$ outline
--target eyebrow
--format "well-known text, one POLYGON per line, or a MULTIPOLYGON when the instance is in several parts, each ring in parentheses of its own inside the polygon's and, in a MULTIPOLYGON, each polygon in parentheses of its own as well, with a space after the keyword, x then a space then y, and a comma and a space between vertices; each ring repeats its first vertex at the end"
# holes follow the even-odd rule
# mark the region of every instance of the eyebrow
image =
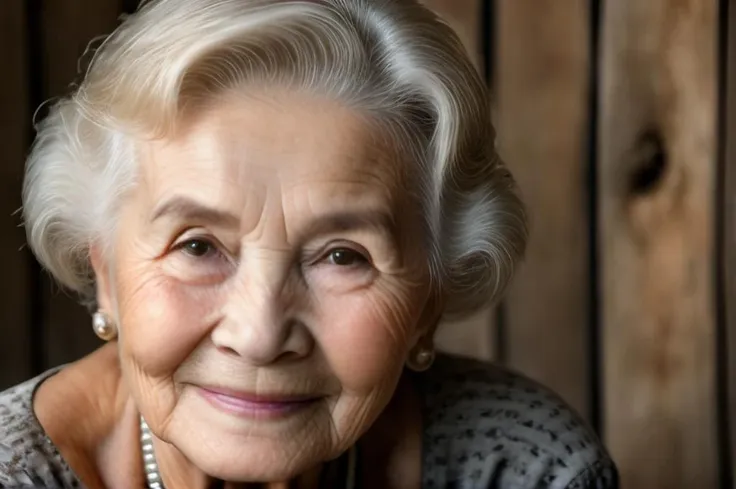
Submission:
POLYGON ((381 210, 371 209, 370 210, 338 211, 320 216, 311 223, 307 230, 307 236, 312 236, 337 232, 344 232, 365 230, 376 231, 381 235, 388 239, 392 245, 397 245, 397 231, 393 217, 392 215, 381 210))
POLYGON ((204 205, 190 198, 181 196, 177 196, 165 201, 154 210, 151 217, 150 222, 154 222, 162 218, 174 215, 189 220, 206 222, 215 225, 225 227, 236 227, 240 225, 240 219, 234 214, 204 205))

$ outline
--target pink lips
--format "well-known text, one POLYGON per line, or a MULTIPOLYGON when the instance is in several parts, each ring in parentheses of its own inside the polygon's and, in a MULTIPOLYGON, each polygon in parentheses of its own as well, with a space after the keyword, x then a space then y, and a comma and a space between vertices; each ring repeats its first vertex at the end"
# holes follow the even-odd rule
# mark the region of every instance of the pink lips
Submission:
POLYGON ((242 417, 255 417, 261 419, 272 419, 286 416, 313 404, 320 398, 316 397, 268 395, 264 396, 232 391, 225 389, 200 387, 198 390, 203 397, 214 406, 229 413, 242 417))

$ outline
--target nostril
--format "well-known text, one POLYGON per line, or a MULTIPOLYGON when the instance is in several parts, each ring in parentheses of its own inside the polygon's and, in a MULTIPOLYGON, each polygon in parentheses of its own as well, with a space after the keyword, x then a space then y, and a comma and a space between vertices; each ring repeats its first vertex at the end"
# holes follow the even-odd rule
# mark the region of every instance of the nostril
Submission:
POLYGON ((227 355, 234 356, 239 356, 238 352, 234 349, 226 346, 218 345, 217 348, 218 351, 227 355))
POLYGON ((292 351, 286 351, 279 355, 276 361, 284 363, 292 362, 300 359, 304 356, 298 352, 292 351))

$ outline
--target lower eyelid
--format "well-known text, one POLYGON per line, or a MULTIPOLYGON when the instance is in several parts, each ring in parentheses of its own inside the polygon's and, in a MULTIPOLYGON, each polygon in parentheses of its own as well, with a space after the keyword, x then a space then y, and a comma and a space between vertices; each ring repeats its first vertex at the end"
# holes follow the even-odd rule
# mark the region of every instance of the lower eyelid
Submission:
POLYGON ((224 267, 230 267, 233 263, 231 259, 221 251, 215 247, 214 247, 204 255, 199 256, 191 254, 182 247, 181 248, 174 250, 180 257, 188 262, 190 267, 205 266, 212 267, 216 267, 220 269, 224 267))

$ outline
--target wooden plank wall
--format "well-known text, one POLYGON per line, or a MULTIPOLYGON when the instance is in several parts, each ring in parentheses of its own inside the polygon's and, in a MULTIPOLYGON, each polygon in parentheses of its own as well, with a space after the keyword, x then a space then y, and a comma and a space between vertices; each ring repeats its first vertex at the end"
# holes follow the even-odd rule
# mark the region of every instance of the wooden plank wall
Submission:
POLYGON ((532 229, 525 262, 520 269, 505 303, 506 361, 511 366, 553 387, 583 414, 590 415, 588 348, 590 347, 589 320, 590 307, 587 164, 588 118, 588 79, 590 60, 588 37, 589 8, 587 0, 498 0, 496 9, 498 30, 496 58, 496 94, 498 101, 499 150, 517 179, 529 212, 532 229))
POLYGON ((715 188, 716 176, 717 2, 713 0, 619 0, 605 3, 602 39, 599 149, 600 248, 605 411, 604 434, 614 456, 621 465, 623 482, 634 488, 663 487, 672 488, 717 487, 718 480, 715 331, 715 188))
MULTIPOLYGON (((625 489, 726 489, 736 478, 736 324, 736 136, 736 0, 422 0, 457 30, 479 70, 487 74, 495 93, 500 151, 518 180, 530 212, 532 232, 528 255, 504 303, 463 322, 443 325, 437 340, 442 349, 502 362, 554 388, 599 430, 619 465, 625 489)), ((119 13, 134 9, 135 0, 4 0, 0 5, 0 43, 5 49, 6 72, 0 79, 0 268, 11 279, 0 282, 0 321, 4 326, 0 350, 0 389, 43 369, 78 358, 99 344, 90 331, 88 314, 38 272, 23 245, 24 237, 12 212, 19 207, 23 160, 30 137, 31 108, 64 92, 77 75, 77 62, 91 38, 111 31, 119 13)))

